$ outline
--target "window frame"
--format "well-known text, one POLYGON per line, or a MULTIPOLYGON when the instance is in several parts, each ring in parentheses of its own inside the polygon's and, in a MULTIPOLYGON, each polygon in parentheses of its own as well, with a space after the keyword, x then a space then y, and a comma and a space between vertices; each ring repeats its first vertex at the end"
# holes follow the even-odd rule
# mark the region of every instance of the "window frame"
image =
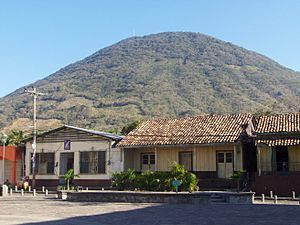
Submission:
POLYGON ((106 152, 105 150, 99 151, 80 151, 79 154, 79 174, 86 175, 100 175, 107 174, 107 165, 106 152), (82 163, 86 163, 87 168, 85 168, 83 167, 82 163), (83 155, 85 158, 84 162, 83 159, 83 155), (95 160, 92 161, 90 160, 91 158, 95 160), (89 168, 92 166, 94 168, 89 168), (93 171, 95 172, 90 172, 93 171))

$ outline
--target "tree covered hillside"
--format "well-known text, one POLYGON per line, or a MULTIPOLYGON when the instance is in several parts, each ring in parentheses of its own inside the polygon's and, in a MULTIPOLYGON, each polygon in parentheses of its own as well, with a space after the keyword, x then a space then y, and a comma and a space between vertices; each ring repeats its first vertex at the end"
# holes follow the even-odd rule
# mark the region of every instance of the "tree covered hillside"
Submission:
MULTIPOLYGON (((48 94, 40 98, 38 106, 38 117, 45 122, 49 119, 55 120, 61 123, 90 128, 109 130, 113 128, 120 128, 134 120, 142 118, 186 116, 206 113, 210 114, 256 112, 261 111, 284 112, 300 111, 300 74, 284 67, 264 56, 229 43, 199 33, 179 32, 169 32, 139 37, 133 37, 125 40, 103 49, 80 61, 65 67, 53 74, 33 84, 40 91, 48 94)), ((24 93, 22 88, 5 97, 0 99, 0 127, 4 127, 20 118, 29 118, 32 113, 32 102, 31 97, 24 93)))

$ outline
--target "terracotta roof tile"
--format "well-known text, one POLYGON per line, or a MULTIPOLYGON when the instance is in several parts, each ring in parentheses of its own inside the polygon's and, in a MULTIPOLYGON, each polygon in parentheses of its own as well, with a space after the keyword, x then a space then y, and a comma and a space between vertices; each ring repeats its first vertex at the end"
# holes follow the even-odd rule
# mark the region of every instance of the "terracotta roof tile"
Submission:
POLYGON ((240 114, 238 115, 203 115, 194 117, 171 119, 162 119, 145 121, 134 130, 127 135, 118 145, 123 147, 130 146, 162 145, 192 144, 222 143, 228 142, 231 143, 236 142, 239 138, 243 130, 243 125, 248 124, 253 118, 251 114, 240 114))
POLYGON ((300 111, 299 113, 287 114, 280 114, 272 115, 262 116, 259 118, 257 127, 256 132, 259 133, 270 133, 291 132, 300 132, 300 111))
POLYGON ((257 127, 256 131, 257 135, 257 143, 261 143, 265 144, 269 146, 285 146, 300 145, 300 111, 299 113, 285 114, 281 114, 262 116, 259 118, 257 127))

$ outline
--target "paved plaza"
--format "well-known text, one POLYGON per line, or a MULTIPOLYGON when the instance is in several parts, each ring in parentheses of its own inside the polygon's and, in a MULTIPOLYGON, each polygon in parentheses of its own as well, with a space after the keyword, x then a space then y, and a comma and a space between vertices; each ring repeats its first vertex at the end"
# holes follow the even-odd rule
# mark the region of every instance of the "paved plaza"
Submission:
POLYGON ((56 199, 52 196, 45 198, 41 196, 34 197, 30 196, 9 196, 5 197, 0 197, 0 225, 13 224, 50 224, 48 225, 68 224, 72 225, 77 224, 130 225, 172 225, 176 224, 180 225, 191 224, 216 225, 220 224, 225 225, 258 225, 262 224, 267 225, 300 225, 300 205, 286 205, 282 204, 276 205, 261 204, 247 205, 231 205, 227 204, 209 205, 200 205, 180 204, 176 205, 160 204, 143 204, 121 203, 108 203, 68 202, 56 199))

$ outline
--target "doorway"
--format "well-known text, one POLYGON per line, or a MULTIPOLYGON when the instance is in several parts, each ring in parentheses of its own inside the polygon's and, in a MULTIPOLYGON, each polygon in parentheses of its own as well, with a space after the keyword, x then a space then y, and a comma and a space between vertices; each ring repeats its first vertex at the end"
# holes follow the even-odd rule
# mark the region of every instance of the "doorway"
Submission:
POLYGON ((142 153, 141 156, 141 171, 155 171, 155 153, 142 153))
POLYGON ((233 151, 217 151, 217 170, 218 178, 230 178, 230 177, 233 173, 233 151))
MULTIPOLYGON (((61 153, 60 156, 60 176, 63 176, 68 170, 73 169, 74 169, 74 153, 72 152, 70 153, 61 153)), ((65 184, 65 182, 64 178, 60 178, 60 184, 65 184)))
POLYGON ((288 171, 288 150, 286 146, 276 146, 276 165, 277 171, 288 171))

